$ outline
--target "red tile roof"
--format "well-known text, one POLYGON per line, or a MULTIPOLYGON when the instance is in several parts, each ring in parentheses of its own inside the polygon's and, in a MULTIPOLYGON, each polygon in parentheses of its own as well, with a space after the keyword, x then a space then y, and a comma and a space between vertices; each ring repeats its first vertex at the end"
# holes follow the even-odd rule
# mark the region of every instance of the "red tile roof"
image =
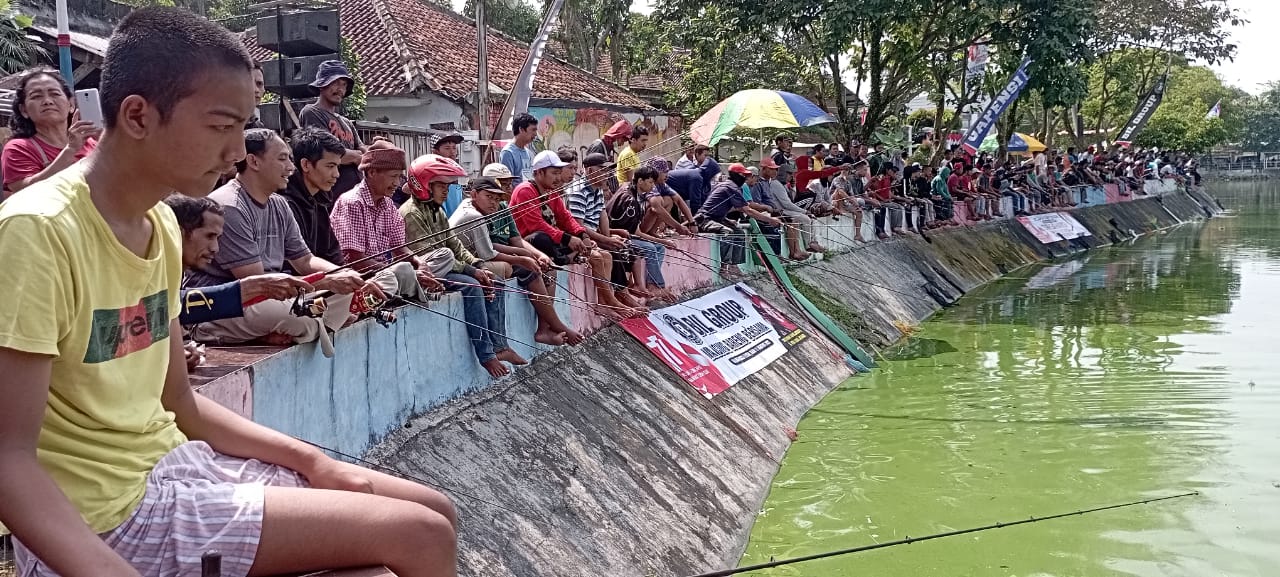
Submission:
MULTIPOLYGON (((477 90, 476 30, 471 20, 424 0, 339 0, 342 35, 349 40, 360 61, 360 72, 368 96, 404 96, 421 89, 435 91, 455 101, 463 100, 477 90)), ((645 100, 617 85, 547 55, 542 59, 535 78, 533 98, 572 101, 585 104, 600 104, 653 110, 645 100)), ((510 92, 528 52, 528 47, 491 30, 488 37, 490 83, 510 92)), ((252 34, 245 34, 245 44, 259 61, 271 56, 270 52, 257 46, 252 34)))

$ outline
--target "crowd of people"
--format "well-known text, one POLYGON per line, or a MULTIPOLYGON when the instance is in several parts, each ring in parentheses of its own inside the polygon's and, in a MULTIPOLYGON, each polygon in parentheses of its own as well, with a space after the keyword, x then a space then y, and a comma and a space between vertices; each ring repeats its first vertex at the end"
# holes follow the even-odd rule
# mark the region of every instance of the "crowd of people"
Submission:
POLYGON ((125 17, 110 40, 101 73, 102 123, 84 121, 74 108, 71 87, 51 68, 35 68, 19 77, 11 123, 13 134, 0 155, 5 201, 0 207, 1 268, 0 367, 0 523, 16 536, 15 552, 23 575, 168 575, 193 572, 205 550, 218 549, 227 574, 280 574, 381 563, 401 575, 454 576, 457 513, 447 498, 432 489, 334 461, 305 443, 262 427, 191 391, 186 372, 201 363, 200 345, 317 343, 331 357, 334 332, 366 316, 390 323, 394 304, 425 307, 443 291, 461 294, 466 329, 477 362, 495 379, 528 362, 510 346, 505 308, 508 298, 527 298, 536 314, 535 341, 550 346, 577 345, 584 340, 557 312, 558 274, 572 265, 593 284, 594 298, 576 303, 612 320, 647 315, 651 304, 676 299, 663 276, 664 262, 682 248, 677 239, 704 235, 719 240, 721 276, 736 278, 755 231, 793 263, 825 250, 815 229, 819 218, 853 218, 859 242, 865 217, 880 237, 960 224, 955 204, 964 202, 970 219, 1001 217, 1003 197, 1021 214, 1073 206, 1080 186, 1116 183, 1124 194, 1142 194, 1145 178, 1200 179, 1193 159, 1144 151, 1040 153, 1020 164, 951 150, 934 167, 909 162, 906 154, 831 144, 796 156, 791 134, 778 134, 774 150, 755 166, 718 163, 707 146, 688 143, 674 160, 655 153, 646 126, 619 120, 581 153, 572 149, 534 151, 538 119, 521 113, 512 120, 513 137, 478 174, 468 174, 457 160, 464 136, 448 131, 433 138, 432 153, 411 159, 388 138, 365 142, 341 109, 355 82, 340 60, 324 62, 312 84, 319 98, 299 113, 301 127, 284 136, 263 126, 255 111, 264 94, 263 75, 236 39, 219 26, 178 8, 147 8, 125 17))

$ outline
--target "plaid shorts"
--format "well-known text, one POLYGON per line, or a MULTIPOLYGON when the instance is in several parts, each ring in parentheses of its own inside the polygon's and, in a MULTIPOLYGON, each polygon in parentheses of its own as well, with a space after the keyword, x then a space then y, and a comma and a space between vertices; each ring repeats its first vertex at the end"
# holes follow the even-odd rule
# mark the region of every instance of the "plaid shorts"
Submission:
MULTIPOLYGON (((199 575, 202 554, 215 549, 222 554, 222 576, 242 577, 248 574, 256 554, 262 527, 265 486, 306 487, 306 481, 294 471, 278 466, 219 454, 204 442, 188 442, 177 447, 159 461, 148 477, 144 498, 124 524, 100 536, 114 551, 128 561, 145 577, 167 577, 183 575, 199 575)), ((57 575, 15 539, 14 548, 19 577, 53 577, 57 575)))

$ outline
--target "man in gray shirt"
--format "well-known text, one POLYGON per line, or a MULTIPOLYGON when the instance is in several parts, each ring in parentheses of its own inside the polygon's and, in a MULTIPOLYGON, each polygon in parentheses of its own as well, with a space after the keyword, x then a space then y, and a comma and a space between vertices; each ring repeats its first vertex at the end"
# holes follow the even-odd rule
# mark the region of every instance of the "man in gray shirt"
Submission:
MULTIPOLYGON (((237 177, 213 192, 209 198, 222 205, 225 213, 219 249, 211 263, 202 270, 190 273, 183 284, 189 287, 211 286, 250 276, 283 271, 286 260, 298 274, 306 275, 334 269, 336 265, 314 255, 308 250, 286 200, 275 192, 285 187, 294 168, 287 145, 269 129, 253 129, 245 132, 246 157, 237 164, 237 177)), ((355 271, 345 270, 326 275, 310 283, 318 290, 328 290, 339 295, 328 299, 326 310, 321 320, 293 315, 290 301, 269 300, 245 307, 243 317, 196 325, 192 331, 192 338, 201 343, 234 344, 258 341, 278 345, 310 342, 328 336, 324 329, 336 330, 348 322, 351 293, 367 285, 355 271)), ((322 340, 327 355, 332 353, 330 343, 322 340)), ((381 290, 373 285, 367 289, 381 296, 381 290)))
POLYGON ((805 251, 800 250, 800 245, 806 245, 809 252, 825 252, 825 248, 818 243, 814 234, 813 218, 808 215, 806 210, 796 205, 777 176, 778 166, 772 158, 765 158, 760 163, 761 175, 760 186, 768 187, 767 196, 773 209, 780 212, 786 227, 786 236, 791 254, 796 255, 805 251))

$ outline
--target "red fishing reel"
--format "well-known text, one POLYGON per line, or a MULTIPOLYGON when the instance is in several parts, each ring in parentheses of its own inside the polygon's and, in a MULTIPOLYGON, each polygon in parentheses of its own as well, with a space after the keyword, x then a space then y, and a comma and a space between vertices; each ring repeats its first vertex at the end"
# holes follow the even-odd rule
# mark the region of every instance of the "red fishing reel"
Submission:
POLYGON ((353 314, 362 317, 368 316, 373 318, 381 325, 386 326, 396 322, 396 317, 393 311, 386 307, 387 301, 362 287, 353 294, 349 311, 353 314))

